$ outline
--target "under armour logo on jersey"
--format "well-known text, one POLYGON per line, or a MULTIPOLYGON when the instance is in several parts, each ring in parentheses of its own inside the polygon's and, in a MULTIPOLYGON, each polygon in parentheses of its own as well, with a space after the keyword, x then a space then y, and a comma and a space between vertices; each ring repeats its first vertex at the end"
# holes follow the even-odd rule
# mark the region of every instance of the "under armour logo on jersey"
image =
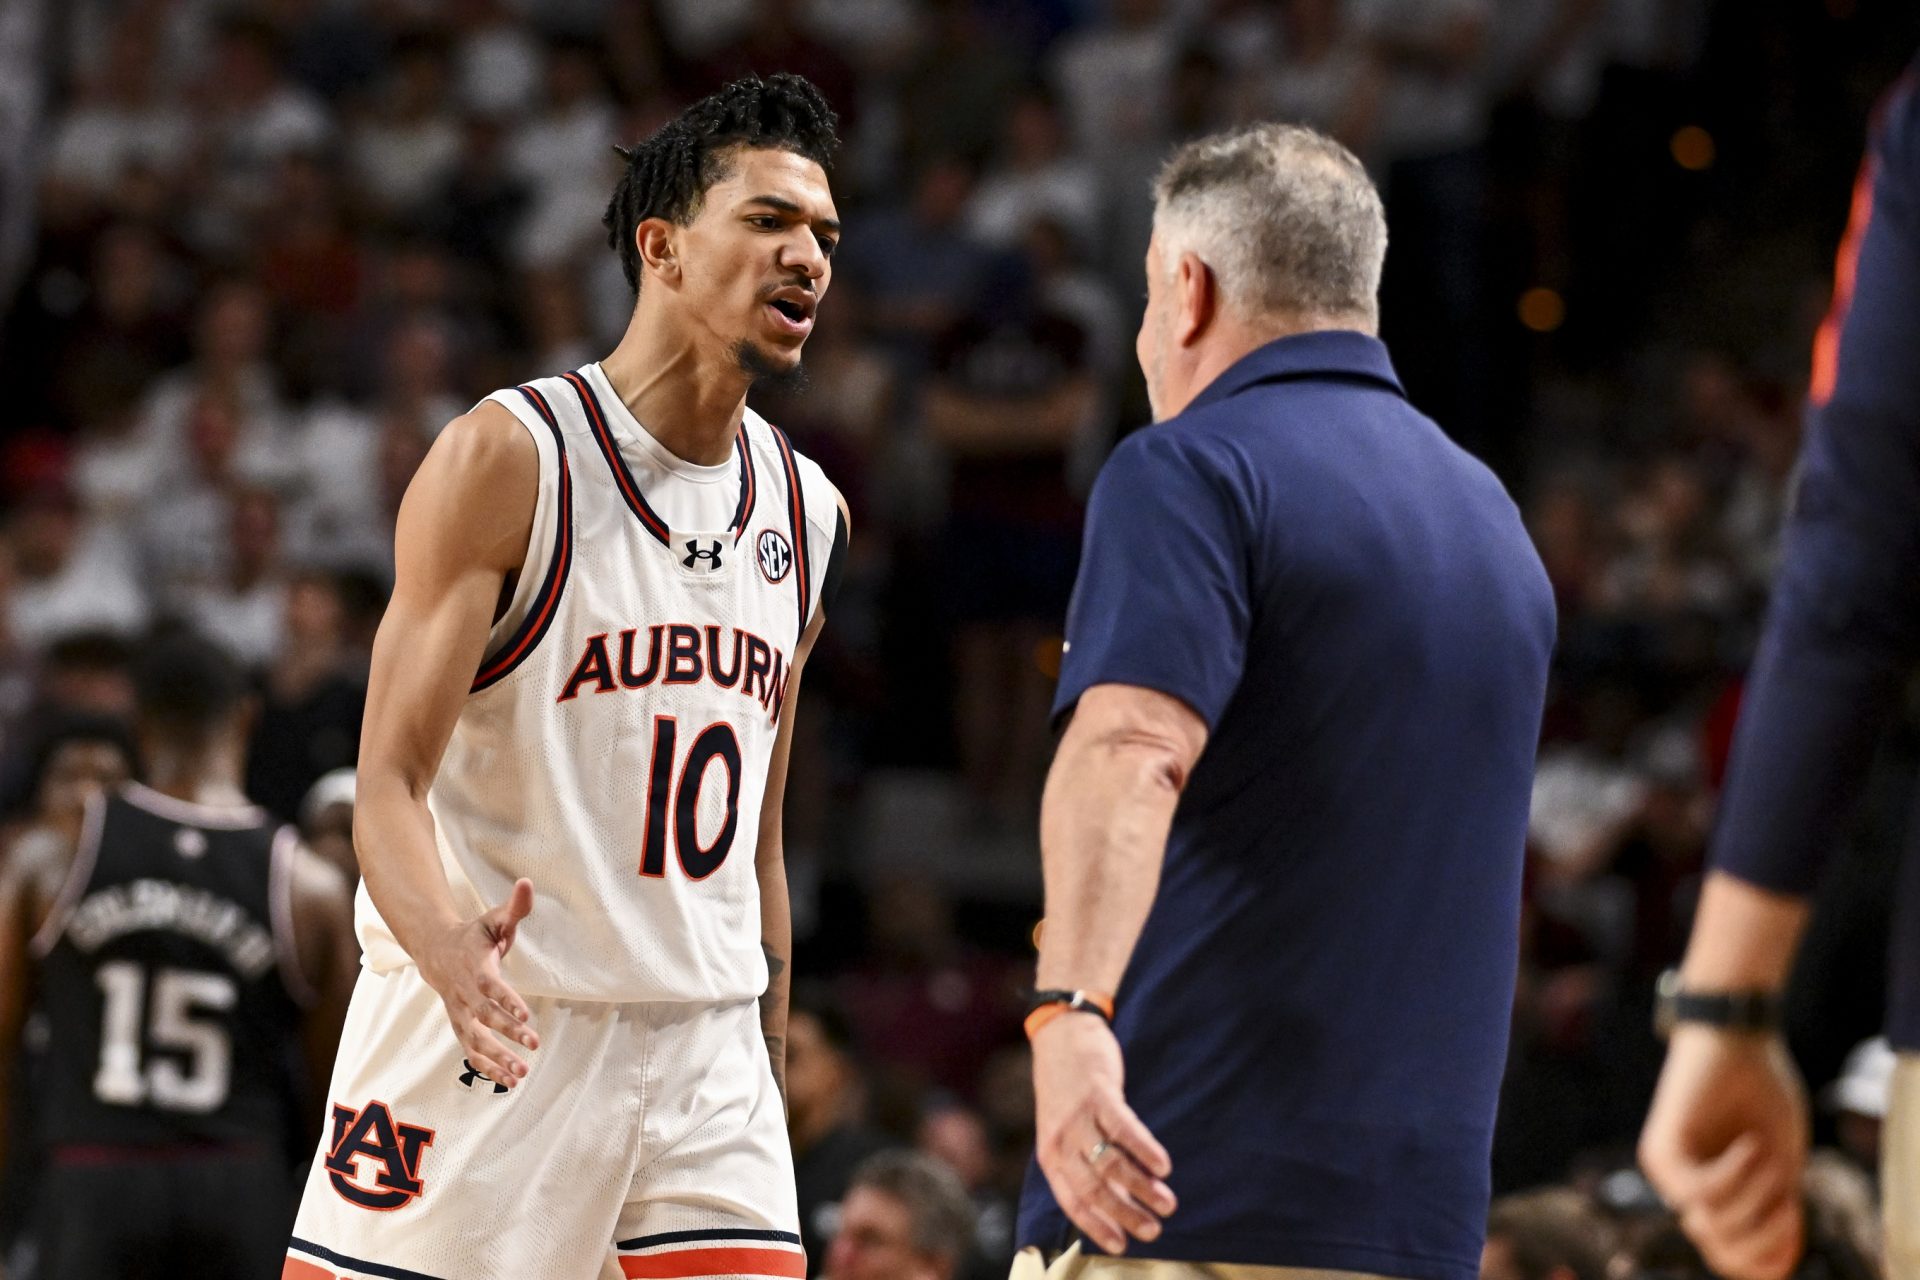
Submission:
POLYGON ((793 565, 793 553, 785 536, 772 528, 761 531, 756 540, 756 550, 759 567, 763 575, 770 584, 778 585, 787 575, 793 565))
POLYGON ((701 548, 697 539, 691 539, 684 543, 689 553, 682 561, 683 566, 692 570, 702 561, 708 562, 705 566, 705 571, 715 571, 721 567, 723 543, 716 539, 711 542, 710 548, 701 548))
POLYGON ((395 1121, 385 1103, 373 1100, 360 1110, 336 1104, 332 1108, 332 1141, 323 1165, 335 1191, 351 1203, 367 1209, 385 1211, 402 1208, 425 1189, 419 1173, 424 1148, 433 1144, 434 1130, 395 1121), (363 1159, 378 1170, 369 1186, 360 1180, 371 1170, 362 1166, 363 1159))
POLYGON ((467 1069, 459 1076, 459 1083, 471 1090, 478 1081, 485 1081, 492 1086, 492 1092, 497 1095, 509 1092, 508 1087, 500 1083, 473 1066, 469 1060, 463 1059, 462 1065, 467 1069))

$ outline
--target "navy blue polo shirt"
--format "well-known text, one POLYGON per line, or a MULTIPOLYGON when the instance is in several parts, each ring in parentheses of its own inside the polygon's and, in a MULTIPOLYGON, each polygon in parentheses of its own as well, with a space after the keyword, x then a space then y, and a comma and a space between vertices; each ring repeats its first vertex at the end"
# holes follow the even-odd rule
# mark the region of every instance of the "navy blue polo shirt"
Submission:
MULTIPOLYGON (((1785 895, 1807 895, 1844 834, 1878 739, 1903 702, 1903 689, 1920 659, 1920 346, 1920 98, 1912 68, 1883 103, 1855 196, 1831 312, 1816 344, 1811 400, 1794 496, 1763 636, 1749 681, 1710 855, 1715 867, 1785 895)), ((1887 1035, 1897 1048, 1920 1052, 1920 858, 1907 852, 1895 903, 1887 1035)))
MULTIPOLYGON (((1170 1151, 1179 1207, 1156 1242, 1130 1246, 1130 1257, 1353 1270, 1443 1280, 1476 1277, 1488 1205, 1490 1144, 1515 980, 1523 839, 1555 617, 1549 585, 1514 505, 1494 476, 1406 401, 1381 343, 1357 332, 1321 332, 1275 340, 1230 367, 1179 416, 1124 439, 1102 471, 1091 501, 1055 711, 1066 712, 1091 685, 1117 682, 1163 691, 1190 705, 1211 736, 1176 810, 1157 896, 1117 997, 1130 1103, 1170 1151)), ((1075 1238, 1037 1170, 1030 1172, 1020 1215, 1019 1241, 1054 1251, 1075 1238)))

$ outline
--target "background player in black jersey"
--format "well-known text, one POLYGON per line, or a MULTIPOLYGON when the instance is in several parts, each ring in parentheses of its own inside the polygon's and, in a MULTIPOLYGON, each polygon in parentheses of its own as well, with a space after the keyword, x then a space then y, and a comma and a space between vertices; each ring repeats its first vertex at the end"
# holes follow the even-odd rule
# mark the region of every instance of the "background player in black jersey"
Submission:
MULTIPOLYGON (((46 1084, 31 1117, 46 1154, 35 1234, 45 1280, 176 1275, 253 1280, 276 1273, 293 1212, 289 1171, 312 1139, 298 1125, 319 1110, 295 1094, 301 1076, 325 1083, 357 962, 345 879, 245 798, 240 787, 251 710, 242 672, 213 645, 184 634, 158 642, 137 665, 138 738, 148 777, 90 805, 78 840, 48 838, 18 849, 0 874, 0 1064, 13 1062, 27 1010, 37 1003, 48 1025, 46 1084)), ((0 1158, 19 1119, 0 1101, 0 1158)), ((0 1065, 0 1099, 11 1091, 0 1065)))

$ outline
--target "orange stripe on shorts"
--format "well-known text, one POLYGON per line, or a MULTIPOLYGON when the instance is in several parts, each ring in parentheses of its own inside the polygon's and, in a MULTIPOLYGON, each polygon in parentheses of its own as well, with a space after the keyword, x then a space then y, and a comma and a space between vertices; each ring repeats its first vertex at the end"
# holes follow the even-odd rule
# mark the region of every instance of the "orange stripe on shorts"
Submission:
POLYGON ((338 1280, 333 1272, 306 1260, 289 1255, 284 1263, 281 1280, 338 1280))
POLYGON ((692 1280, 696 1278, 739 1274, 804 1280, 806 1274, 804 1254, 796 1251, 738 1247, 696 1249, 636 1256, 624 1256, 619 1259, 626 1280, 692 1280))

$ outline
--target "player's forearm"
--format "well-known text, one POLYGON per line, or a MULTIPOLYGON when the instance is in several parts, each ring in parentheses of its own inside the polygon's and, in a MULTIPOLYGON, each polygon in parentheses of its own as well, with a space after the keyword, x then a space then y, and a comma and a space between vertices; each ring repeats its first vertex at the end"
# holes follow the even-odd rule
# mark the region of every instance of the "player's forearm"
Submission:
POLYGON ((1087 989, 1112 993, 1117 989, 1156 895, 1167 838, 1179 796, 1179 769, 1163 748, 1107 733, 1075 742, 1070 733, 1050 773, 1042 805, 1041 836, 1047 917, 1040 945, 1037 986, 1044 989, 1087 989))
POLYGON ((761 906, 762 945, 767 961, 769 977, 767 989, 760 998, 760 1017, 772 1072, 784 1105, 786 1095, 785 1044, 791 982, 792 935, 790 902, 783 857, 763 850, 757 866, 761 906))
POLYGON ((417 962, 432 941, 459 927, 464 921, 455 904, 436 843, 432 819, 426 804, 424 787, 413 787, 396 775, 372 771, 363 774, 354 815, 355 847, 369 895, 400 946, 417 962))
POLYGON ((1811 908, 1805 899, 1770 892, 1718 870, 1707 876, 1681 973, 1686 987, 1704 990, 1780 990, 1785 984, 1811 908))

